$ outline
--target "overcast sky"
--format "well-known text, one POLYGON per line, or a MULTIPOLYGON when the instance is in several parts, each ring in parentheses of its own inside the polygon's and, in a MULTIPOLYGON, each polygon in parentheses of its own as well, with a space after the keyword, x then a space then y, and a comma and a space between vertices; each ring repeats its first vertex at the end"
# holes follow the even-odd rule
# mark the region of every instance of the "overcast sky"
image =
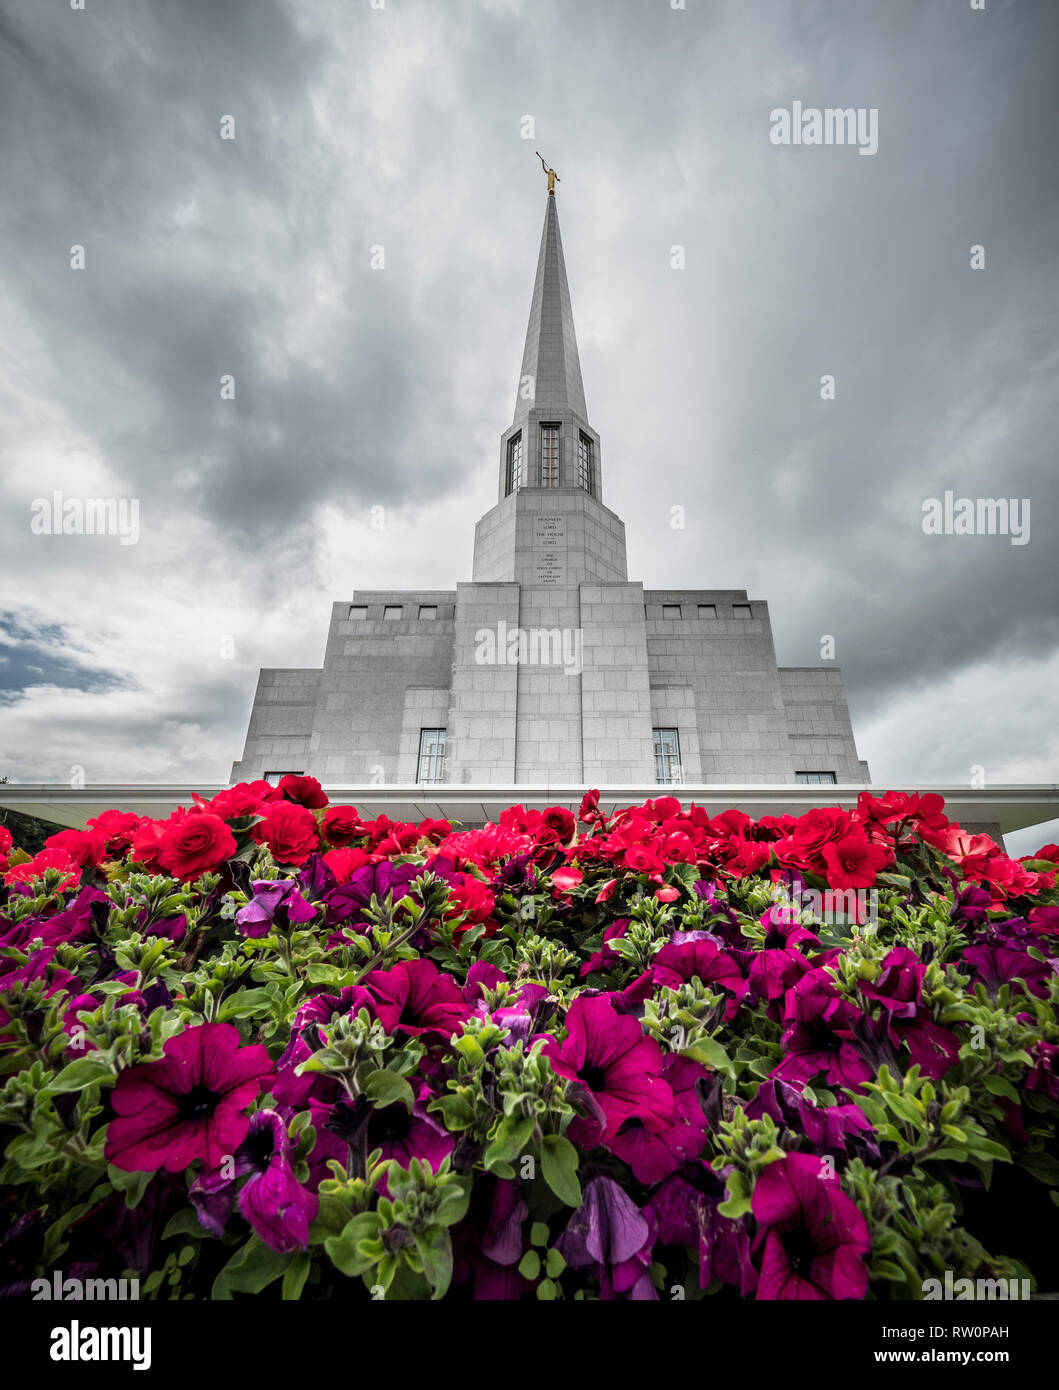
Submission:
POLYGON ((0 5, 0 445, 0 772, 19 782, 65 782, 78 764, 90 782, 224 782, 241 748, 259 665, 319 666, 332 602, 359 587, 449 587, 470 576, 474 520, 495 502, 498 438, 511 419, 545 198, 536 148, 560 171, 559 207, 590 419, 601 435, 604 499, 628 524, 630 576, 650 586, 743 588, 769 604, 781 664, 818 664, 822 636, 834 635, 859 745, 877 784, 967 784, 977 764, 988 782, 1059 783, 1059 564, 1057 556, 1059 5, 1044 0, 824 0, 556 0, 197 0, 8 0, 0 5), (140 539, 34 534, 31 504, 55 493, 138 499, 140 539), (770 143, 770 111, 802 106, 877 108, 878 150, 770 143), (1030 543, 999 536, 923 535, 923 501, 955 496, 1031 499, 1030 543), (686 508, 686 529, 670 529, 674 505, 686 508))

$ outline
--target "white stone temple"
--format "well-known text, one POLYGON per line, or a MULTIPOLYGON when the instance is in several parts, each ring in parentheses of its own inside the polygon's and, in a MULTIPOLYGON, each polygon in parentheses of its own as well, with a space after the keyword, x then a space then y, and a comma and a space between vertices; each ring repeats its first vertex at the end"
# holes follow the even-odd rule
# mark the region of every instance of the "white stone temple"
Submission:
POLYGON ((604 505, 601 441, 588 418, 554 191, 551 177, 514 414, 500 441, 498 501, 477 523, 472 577, 450 589, 423 591, 360 590, 333 605, 322 668, 260 670, 242 758, 233 764, 232 781, 308 772, 332 787, 410 787, 434 784, 571 786, 868 784, 868 765, 858 758, 840 671, 834 666, 779 668, 766 602, 739 590, 653 590, 628 577, 624 522, 604 505))

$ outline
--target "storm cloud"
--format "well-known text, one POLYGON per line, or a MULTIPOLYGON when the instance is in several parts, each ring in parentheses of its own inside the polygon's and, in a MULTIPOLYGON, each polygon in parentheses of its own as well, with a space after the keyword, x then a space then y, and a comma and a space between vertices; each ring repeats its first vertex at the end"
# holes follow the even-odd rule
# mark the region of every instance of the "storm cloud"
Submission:
POLYGON ((84 9, 14 0, 0 7, 0 105, 5 189, 0 211, 0 478, 3 638, 0 773, 22 782, 63 781, 80 764, 91 781, 223 781, 240 749, 258 666, 319 664, 331 601, 359 587, 449 587, 469 575, 474 520, 494 502, 499 435, 511 419, 545 194, 536 148, 560 171, 560 212, 590 418, 602 437, 603 499, 627 521, 631 575, 651 587, 741 587, 769 601, 781 664, 816 664, 826 635, 843 670, 860 749, 881 784, 967 783, 975 766, 991 781, 1058 782, 1059 566, 1056 562, 1059 203, 1055 155, 1059 10, 1047 0, 968 3, 706 0, 385 0, 86 0, 84 9), (32 501, 54 492, 139 499, 140 541, 31 533, 32 501), (1032 499, 1032 541, 1013 547, 1006 536, 924 535, 923 503, 945 494, 1032 499), (770 113, 802 106, 878 110, 878 150, 771 143, 770 113))

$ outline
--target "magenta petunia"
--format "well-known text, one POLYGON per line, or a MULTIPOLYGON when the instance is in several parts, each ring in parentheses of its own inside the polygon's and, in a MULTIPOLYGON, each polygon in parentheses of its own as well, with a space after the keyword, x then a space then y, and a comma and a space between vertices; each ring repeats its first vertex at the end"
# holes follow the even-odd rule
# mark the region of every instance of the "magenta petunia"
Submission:
POLYGON ((868 1271, 865 1259, 871 1245, 867 1222, 855 1203, 842 1192, 833 1168, 816 1155, 793 1153, 768 1165, 757 1177, 752 1198, 752 1212, 759 1229, 752 1246, 756 1255, 760 1251, 760 1276, 756 1296, 758 1300, 845 1300, 865 1298, 868 1286, 868 1271))
POLYGON ((864 1015, 838 996, 834 982, 823 967, 808 972, 786 995, 785 1018, 788 1025, 782 1039, 784 1057, 769 1075, 799 1085, 822 1073, 826 1082, 856 1090, 873 1076, 873 1070, 856 1041, 855 1027, 860 1026, 864 1015))
POLYGON ((274 1074, 266 1049, 259 1045, 242 1046, 238 1030, 230 1024, 209 1023, 187 1028, 165 1042, 162 1060, 133 1066, 120 1074, 110 1099, 117 1118, 110 1122, 105 1149, 106 1160, 127 1171, 180 1171, 199 1158, 209 1168, 219 1167, 226 1154, 233 1154, 248 1132, 250 1121, 244 1111, 274 1074))
POLYGON ((364 984, 374 1000, 378 1017, 388 1032, 403 1032, 413 1036, 428 1035, 447 1040, 472 1013, 453 977, 441 973, 433 962, 426 958, 400 962, 389 970, 374 970, 365 978, 364 984))
POLYGON ((651 1186, 676 1172, 684 1162, 696 1158, 701 1152, 705 1141, 706 1121, 698 1095, 698 1082, 708 1074, 701 1064, 676 1054, 667 1054, 662 1074, 672 1090, 674 1106, 672 1123, 661 1129, 651 1128, 639 1117, 630 1118, 604 1143, 611 1152, 628 1163, 637 1181, 651 1186))
POLYGON ((586 1149, 615 1134, 625 1121, 636 1118, 657 1131, 665 1131, 674 1121, 673 1091, 663 1078, 663 1055, 657 1041, 645 1036, 638 1020, 616 1012, 608 996, 575 998, 566 1015, 567 1037, 561 1044, 548 1037, 543 1050, 557 1073, 586 1086, 600 1117, 578 1117, 569 1126, 569 1137, 586 1149))
POLYGON ((725 1019, 730 1022, 738 1012, 739 1003, 746 991, 746 983, 737 963, 730 954, 721 950, 713 939, 701 938, 663 946, 651 960, 649 973, 654 984, 676 989, 682 984, 696 978, 716 990, 728 992, 730 996, 726 1004, 725 1019))
POLYGON ((203 1227, 216 1237, 223 1236, 232 1209, 236 1180, 245 1175, 247 1179, 238 1195, 238 1210, 265 1243, 276 1252, 287 1253, 307 1248, 308 1230, 318 1211, 318 1197, 299 1183, 290 1162, 291 1141, 281 1116, 272 1110, 261 1110, 251 1117, 248 1133, 231 1158, 218 1169, 200 1174, 192 1184, 188 1195, 203 1227))

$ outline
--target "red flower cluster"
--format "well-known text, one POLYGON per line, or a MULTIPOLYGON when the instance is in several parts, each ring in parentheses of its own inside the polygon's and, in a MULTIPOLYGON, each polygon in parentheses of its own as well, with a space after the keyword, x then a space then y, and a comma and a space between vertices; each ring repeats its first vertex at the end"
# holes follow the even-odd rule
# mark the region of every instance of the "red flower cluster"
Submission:
MULTIPOLYGON (((939 795, 890 792, 879 798, 862 791, 853 810, 825 806, 796 816, 763 817, 757 821, 735 809, 711 818, 703 808, 666 795, 608 817, 599 809, 599 791, 586 793, 577 814, 559 805, 540 811, 517 805, 503 810, 496 825, 455 833, 447 820, 395 823, 384 815, 366 822, 352 805, 331 805, 317 779, 288 773, 276 786, 262 780, 238 784, 159 821, 112 809, 88 821, 85 830, 68 829, 51 836, 35 859, 6 864, 5 883, 29 884, 49 867, 64 871, 67 885, 125 856, 153 872, 165 872, 185 883, 219 870, 249 841, 266 846, 278 865, 302 867, 318 852, 341 883, 363 865, 434 847, 467 873, 453 877, 455 899, 471 923, 488 922, 493 905, 480 880, 506 858, 521 854, 552 870, 556 894, 566 895, 580 886, 583 870, 601 864, 646 877, 662 901, 673 901, 679 892, 665 876, 674 865, 692 864, 704 878, 740 878, 769 867, 815 876, 834 891, 870 889, 917 835, 947 855, 970 881, 986 886, 994 903, 1053 887, 1057 872, 1027 868, 1025 860, 1013 860, 987 836, 970 834, 948 820, 939 795)), ((10 854, 10 835, 0 827, 0 870, 10 854)), ((1036 857, 1059 863, 1059 846, 1045 846, 1036 857)), ((607 902, 616 880, 606 881, 594 901, 607 902)))

